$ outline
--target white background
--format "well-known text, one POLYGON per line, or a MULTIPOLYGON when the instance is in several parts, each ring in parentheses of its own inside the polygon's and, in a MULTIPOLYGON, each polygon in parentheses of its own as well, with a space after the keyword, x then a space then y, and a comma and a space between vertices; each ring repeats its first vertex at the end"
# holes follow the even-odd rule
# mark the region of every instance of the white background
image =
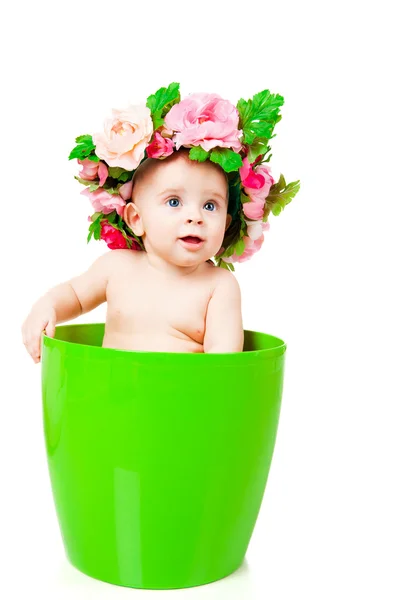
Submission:
MULTIPOLYGON (((63 599, 142 597, 245 599, 396 599, 400 598, 399 383, 399 167, 398 21, 394 17, 395 2, 309 2, 185 2, 114 2, 13 2, 3 11, 2 58, 2 188, 1 251, 3 332, 1 350, 1 544, 3 552, 0 587, 11 584, 5 598, 41 597, 63 599), (286 372, 281 415, 274 457, 263 503, 243 567, 232 576, 212 584, 186 590, 153 592, 122 588, 91 579, 70 566, 64 554, 49 483, 42 428, 40 364, 35 365, 22 344, 20 327, 33 302, 49 288, 85 270, 96 257, 108 250, 104 242, 86 242, 90 206, 74 176, 77 162, 66 159, 77 135, 98 131, 111 108, 144 101, 148 95, 173 81, 180 81, 182 97, 196 91, 215 92, 235 103, 266 88, 286 98, 272 144, 272 165, 290 181, 301 179, 301 191, 279 217, 271 217, 263 249, 249 261, 235 266, 242 292, 244 327, 280 336, 287 343, 286 372)), ((105 304, 76 321, 103 321, 105 304)))

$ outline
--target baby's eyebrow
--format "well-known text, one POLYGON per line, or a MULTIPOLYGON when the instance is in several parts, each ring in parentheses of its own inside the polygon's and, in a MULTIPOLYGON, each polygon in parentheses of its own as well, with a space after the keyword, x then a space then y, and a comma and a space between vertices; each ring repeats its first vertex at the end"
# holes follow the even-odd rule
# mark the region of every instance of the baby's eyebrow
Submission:
MULTIPOLYGON (((157 196, 160 196, 167 193, 179 193, 183 191, 185 191, 181 188, 168 188, 159 193, 157 196)), ((205 194, 215 196, 219 198, 223 201, 226 201, 226 197, 225 197, 211 189, 208 189, 204 190, 205 194)))
POLYGON ((160 196, 166 193, 175 193, 184 191, 181 189, 183 188, 169 188, 164 190, 163 190, 156 196, 160 196))

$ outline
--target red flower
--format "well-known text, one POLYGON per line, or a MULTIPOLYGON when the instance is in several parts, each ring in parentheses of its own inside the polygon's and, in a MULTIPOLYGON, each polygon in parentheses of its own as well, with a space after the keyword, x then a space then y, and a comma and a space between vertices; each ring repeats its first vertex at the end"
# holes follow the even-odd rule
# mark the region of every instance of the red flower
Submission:
MULTIPOLYGON (((114 228, 111 224, 104 220, 101 223, 101 227, 100 238, 105 241, 110 249, 128 249, 128 245, 126 239, 120 230, 114 228)), ((134 239, 135 238, 129 238, 132 243, 131 250, 140 250, 140 247, 134 239)))
POLYGON ((173 153, 174 147, 173 142, 169 139, 164 137, 156 130, 153 141, 147 146, 146 151, 148 158, 165 158, 173 153))

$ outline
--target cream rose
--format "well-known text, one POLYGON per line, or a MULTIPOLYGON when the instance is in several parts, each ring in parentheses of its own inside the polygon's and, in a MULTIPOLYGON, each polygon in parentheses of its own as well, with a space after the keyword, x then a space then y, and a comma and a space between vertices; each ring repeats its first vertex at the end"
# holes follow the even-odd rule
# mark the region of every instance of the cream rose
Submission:
POLYGON ((109 167, 120 167, 130 171, 136 169, 144 157, 145 148, 149 143, 153 133, 153 126, 150 109, 144 104, 132 105, 122 110, 112 109, 112 119, 106 119, 104 123, 104 131, 91 136, 96 147, 95 152, 97 156, 105 161, 109 167))

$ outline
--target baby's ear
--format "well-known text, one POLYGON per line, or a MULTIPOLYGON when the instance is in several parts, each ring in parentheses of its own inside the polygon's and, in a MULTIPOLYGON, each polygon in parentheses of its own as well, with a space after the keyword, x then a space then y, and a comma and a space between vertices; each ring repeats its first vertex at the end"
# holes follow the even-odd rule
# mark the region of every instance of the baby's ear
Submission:
POLYGON ((230 225, 232 220, 232 216, 229 214, 227 214, 226 224, 225 228, 225 232, 229 227, 230 225))
POLYGON ((128 202, 125 207, 123 214, 123 219, 127 225, 128 225, 135 235, 139 237, 143 235, 144 231, 140 214, 137 206, 132 202, 128 202))

